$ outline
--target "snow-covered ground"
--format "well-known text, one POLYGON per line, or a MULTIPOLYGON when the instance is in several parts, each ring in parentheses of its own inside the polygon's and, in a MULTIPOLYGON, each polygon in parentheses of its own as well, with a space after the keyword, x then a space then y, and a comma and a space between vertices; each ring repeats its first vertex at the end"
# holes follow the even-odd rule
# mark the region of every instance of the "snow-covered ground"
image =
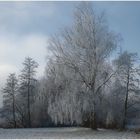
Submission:
POLYGON ((0 129, 0 139, 12 139, 10 138, 18 139, 22 138, 23 139, 29 138, 31 139, 38 138, 36 139, 47 138, 58 138, 56 139, 62 138, 66 139, 67 137, 68 139, 75 138, 79 138, 84 139, 88 138, 93 139, 93 138, 97 139, 99 138, 103 139, 107 138, 116 139, 121 139, 121 138, 125 139, 130 138, 128 139, 133 139, 137 138, 138 139, 140 138, 140 134, 136 134, 135 132, 131 131, 124 131, 112 130, 100 129, 97 131, 92 130, 87 128, 78 127, 73 127, 69 128, 68 127, 64 128, 42 128, 24 129, 0 129))

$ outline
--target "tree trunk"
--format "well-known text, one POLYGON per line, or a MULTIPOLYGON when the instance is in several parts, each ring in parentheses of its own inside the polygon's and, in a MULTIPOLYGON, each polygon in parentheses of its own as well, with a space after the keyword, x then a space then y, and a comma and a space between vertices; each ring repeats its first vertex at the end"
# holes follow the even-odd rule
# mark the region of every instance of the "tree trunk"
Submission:
POLYGON ((27 101, 28 99, 27 103, 28 113, 28 127, 31 127, 31 123, 30 110, 30 81, 29 79, 28 86, 28 98, 27 101))
MULTIPOLYGON (((90 104, 91 105, 91 110, 90 110, 91 112, 90 112, 90 128, 94 129, 94 130, 97 130, 97 116, 96 116, 96 103, 95 102, 96 102, 96 95, 94 95, 94 97, 91 94, 90 101, 92 102, 90 104), (94 98, 94 99, 93 99, 94 98)), ((93 89, 91 93, 93 93, 93 89)))
POLYGON ((125 102, 124 109, 124 115, 123 124, 123 128, 125 128, 126 121, 127 111, 128 98, 129 90, 129 81, 130 77, 129 70, 128 71, 127 79, 126 92, 125 102))
POLYGON ((15 99, 13 94, 13 116, 14 128, 18 127, 16 126, 16 122, 15 109, 15 99))
POLYGON ((90 124, 91 122, 90 127, 91 128, 95 130, 97 130, 97 123, 96 112, 94 111, 91 116, 92 116, 91 120, 90 124))

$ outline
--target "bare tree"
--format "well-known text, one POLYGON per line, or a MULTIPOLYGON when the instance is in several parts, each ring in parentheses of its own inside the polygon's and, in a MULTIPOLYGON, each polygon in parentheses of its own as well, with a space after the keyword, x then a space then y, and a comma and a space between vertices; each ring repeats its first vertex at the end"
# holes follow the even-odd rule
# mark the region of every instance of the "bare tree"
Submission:
POLYGON ((107 26, 105 22, 104 21, 104 17, 103 15, 97 16, 93 10, 91 5, 89 4, 91 3, 82 3, 77 8, 75 14, 74 25, 70 28, 66 28, 59 37, 53 37, 51 42, 50 43, 50 44, 52 51, 56 58, 59 62, 65 65, 70 69, 77 73, 80 82, 82 82, 86 87, 89 96, 90 112, 90 127, 94 129, 98 128, 97 127, 96 120, 96 102, 99 95, 101 89, 110 79, 113 75, 115 73, 109 74, 105 72, 105 71, 107 63, 106 62, 107 58, 109 57, 111 53, 117 46, 117 36, 113 33, 109 31, 107 26))
POLYGON ((120 68, 119 66, 118 75, 121 81, 123 87, 125 87, 125 91, 124 106, 124 111, 123 124, 123 128, 125 128, 126 122, 127 117, 128 109, 137 103, 137 102, 134 101, 132 104, 132 99, 136 94, 137 93, 139 92, 139 83, 138 72, 139 70, 137 65, 136 62, 138 59, 138 57, 136 53, 129 53, 126 51, 122 53, 116 61, 117 66, 120 65, 118 66, 122 65, 121 66, 120 68))
POLYGON ((33 95, 33 91, 35 87, 36 79, 35 80, 36 69, 38 66, 37 62, 35 62, 32 58, 28 57, 27 57, 23 63, 24 68, 23 69, 21 72, 20 79, 20 90, 25 98, 27 99, 27 106, 28 122, 28 127, 31 127, 31 105, 33 98, 31 98, 35 95, 33 95))
MULTIPOLYGON (((3 103, 4 107, 3 106, 4 111, 6 111, 11 112, 12 109, 12 114, 13 118, 12 121, 13 119, 13 127, 15 128, 17 127, 16 120, 16 98, 18 87, 18 81, 15 74, 13 73, 9 75, 7 81, 7 82, 4 88, 3 89, 4 97, 3 95, 4 99, 3 103)), ((8 114, 10 115, 9 112, 8 114)))

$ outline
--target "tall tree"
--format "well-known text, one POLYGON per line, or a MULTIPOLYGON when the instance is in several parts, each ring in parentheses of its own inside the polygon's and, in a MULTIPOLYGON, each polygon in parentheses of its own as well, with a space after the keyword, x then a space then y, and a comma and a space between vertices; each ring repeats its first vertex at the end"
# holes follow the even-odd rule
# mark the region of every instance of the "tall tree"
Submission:
POLYGON ((15 128, 17 127, 16 120, 16 96, 18 89, 18 81, 15 74, 13 73, 9 75, 7 81, 7 82, 4 88, 3 89, 4 97, 3 95, 4 99, 3 103, 4 107, 4 110, 10 112, 12 111, 12 116, 13 120, 12 118, 13 122, 13 127, 15 128))
POLYGON ((56 60, 60 62, 59 63, 66 65, 68 68, 73 70, 78 76, 78 81, 83 83, 83 86, 86 86, 87 91, 89 96, 90 112, 90 127, 94 129, 98 128, 97 127, 96 118, 96 106, 97 102, 101 89, 109 80, 112 77, 113 73, 111 74, 110 75, 107 71, 107 64, 106 60, 110 55, 113 50, 117 47, 117 36, 113 33, 109 31, 107 26, 104 20, 104 18, 103 14, 99 16, 95 14, 95 13, 92 8, 91 3, 82 3, 78 6, 74 15, 75 17, 74 21, 74 25, 70 28, 66 28, 59 37, 54 37, 50 43, 51 48, 53 53, 56 57, 55 61, 56 60))
POLYGON ((23 63, 24 68, 23 69, 21 72, 20 79, 20 88, 23 95, 27 100, 27 112, 28 116, 27 114, 28 118, 28 127, 31 127, 31 104, 33 100, 33 89, 35 88, 35 84, 37 80, 36 79, 35 77, 36 73, 36 68, 38 67, 38 63, 31 58, 29 57, 27 57, 23 63))
POLYGON ((136 62, 138 59, 138 57, 136 53, 129 53, 126 51, 124 52, 123 52, 115 62, 116 62, 117 66, 119 66, 118 71, 118 75, 123 87, 125 87, 125 91, 124 104, 124 111, 123 124, 123 128, 125 128, 127 116, 128 111, 129 107, 137 103, 131 103, 132 102, 132 98, 136 95, 138 94, 135 94, 139 92, 139 83, 138 72, 139 70, 137 65, 136 62), (131 102, 130 101, 129 99, 131 98, 131 102))

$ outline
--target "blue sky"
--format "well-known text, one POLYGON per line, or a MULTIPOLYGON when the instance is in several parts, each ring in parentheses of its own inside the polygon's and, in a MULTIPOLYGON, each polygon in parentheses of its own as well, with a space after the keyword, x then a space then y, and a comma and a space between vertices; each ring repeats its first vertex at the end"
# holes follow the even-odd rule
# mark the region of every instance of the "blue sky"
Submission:
MULTIPOLYGON (((11 72, 19 73, 22 68, 22 63, 26 56, 31 56, 40 64, 38 72, 39 71, 38 75, 41 76, 43 73, 45 65, 45 56, 47 55, 47 51, 46 46, 48 45, 48 41, 49 37, 55 33, 59 32, 63 27, 71 25, 73 20, 73 13, 74 7, 80 2, 43 2, 37 1, 39 2, 0 2, 0 83, 5 80, 6 76, 11 72)), ((123 38, 122 47, 124 51, 126 49, 133 52, 140 52, 140 46, 139 48, 140 40, 140 2, 93 2, 93 6, 98 14, 99 13, 105 10, 107 19, 110 29, 116 32, 121 34, 123 38)))

